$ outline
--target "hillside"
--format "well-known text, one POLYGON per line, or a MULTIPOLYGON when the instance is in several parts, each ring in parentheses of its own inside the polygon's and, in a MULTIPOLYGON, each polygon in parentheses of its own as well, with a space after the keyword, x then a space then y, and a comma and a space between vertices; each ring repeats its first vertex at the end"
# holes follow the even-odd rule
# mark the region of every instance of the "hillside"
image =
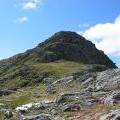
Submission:
POLYGON ((90 120, 88 119, 95 120, 108 120, 111 116, 108 114, 112 110, 117 110, 116 117, 117 118, 113 120, 119 120, 117 114, 119 114, 119 102, 120 98, 119 95, 120 71, 112 60, 100 50, 98 50, 92 42, 87 40, 83 37, 74 32, 66 31, 62 31, 54 34, 54 35, 38 45, 38 46, 23 53, 14 56, 8 59, 2 60, 0 62, 0 107, 1 111, 0 118, 4 120, 5 119, 16 120, 20 119, 21 120, 90 120), (104 113, 109 115, 107 115, 103 118, 104 113))
POLYGON ((58 78, 63 77, 63 76, 73 72, 74 70, 78 68, 79 67, 73 65, 73 68, 67 65, 68 64, 62 65, 65 63, 60 63, 60 61, 72 61, 79 65, 80 64, 90 64, 90 65, 94 64, 103 65, 107 67, 108 68, 116 68, 116 65, 105 55, 103 51, 97 49, 93 43, 87 40, 81 36, 74 32, 66 31, 68 32, 62 31, 53 35, 53 36, 41 43, 36 47, 23 53, 14 56, 8 59, 0 61, 0 77, 1 89, 10 86, 6 84, 11 84, 12 82, 12 87, 24 87, 24 86, 36 84, 42 81, 43 78, 47 77, 58 78), (59 71, 57 71, 61 68, 63 70, 59 71), (48 64, 43 64, 46 63, 48 64))
POLYGON ((1 61, 0 63, 0 67, 2 66, 4 67, 5 65, 10 66, 19 64, 30 63, 28 62, 35 63, 39 62, 37 63, 43 62, 41 63, 48 62, 53 62, 59 60, 63 60, 74 61, 89 64, 97 64, 104 65, 110 68, 116 68, 115 64, 105 55, 103 51, 97 49, 94 44, 90 41, 87 40, 78 34, 74 32, 66 31, 62 31, 57 33, 56 33, 51 37, 38 45, 38 46, 33 49, 29 50, 24 53, 16 55, 6 60, 1 61))

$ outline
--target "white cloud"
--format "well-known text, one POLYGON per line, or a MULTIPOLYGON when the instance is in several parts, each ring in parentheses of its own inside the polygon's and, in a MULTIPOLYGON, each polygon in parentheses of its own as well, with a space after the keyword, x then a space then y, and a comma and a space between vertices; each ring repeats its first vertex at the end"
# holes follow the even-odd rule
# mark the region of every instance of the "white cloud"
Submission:
POLYGON ((32 9, 36 9, 43 4, 41 0, 30 0, 27 2, 22 4, 22 8, 26 10, 32 9))
POLYGON ((101 24, 97 24, 85 30, 86 31, 79 32, 81 35, 81 32, 83 36, 89 40, 90 40, 94 43, 96 44, 97 48, 103 50, 106 54, 111 55, 115 55, 120 56, 120 14, 115 20, 113 23, 107 23, 101 24))
POLYGON ((18 18, 17 19, 15 22, 18 23, 25 23, 29 21, 29 18, 25 16, 18 18))

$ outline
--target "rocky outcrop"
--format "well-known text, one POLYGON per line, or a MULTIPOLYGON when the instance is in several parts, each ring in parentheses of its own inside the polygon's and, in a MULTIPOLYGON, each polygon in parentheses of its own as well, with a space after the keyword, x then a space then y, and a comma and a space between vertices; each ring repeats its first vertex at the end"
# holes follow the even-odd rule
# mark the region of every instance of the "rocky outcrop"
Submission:
POLYGON ((17 88, 13 89, 10 89, 0 90, 0 96, 7 95, 14 93, 18 92, 17 91, 17 88))
POLYGON ((62 31, 55 34, 44 42, 39 44, 38 47, 37 47, 30 52, 35 53, 37 53, 38 59, 38 61, 43 62, 50 62, 60 60, 60 59, 72 61, 76 61, 89 64, 98 64, 105 65, 111 68, 116 68, 115 64, 103 53, 103 51, 98 50, 92 42, 87 40, 83 37, 74 32, 66 31, 62 31))
MULTIPOLYGON (((120 98, 120 89, 118 85, 119 85, 120 77, 120 69, 111 69, 100 72, 95 72, 94 69, 84 69, 71 74, 55 81, 49 85, 45 81, 44 84, 46 84, 46 90, 47 95, 54 96, 56 98, 52 101, 40 101, 37 103, 31 103, 20 106, 15 109, 16 114, 17 113, 21 113, 21 119, 25 120, 29 120, 33 119, 37 120, 48 119, 55 120, 53 119, 80 120, 99 120, 100 117, 100 120, 119 120, 120 118, 119 114, 120 110, 112 111, 114 112, 109 113, 110 111, 111 110, 116 108, 117 109, 119 108, 120 98), (81 85, 81 88, 76 89, 78 90, 73 90, 69 91, 65 90, 64 92, 59 92, 57 85, 67 87, 73 82, 81 85), (79 113, 81 114, 83 112, 86 111, 85 113, 91 113, 89 114, 80 115, 78 114, 75 116, 70 117, 63 114, 72 113, 79 113), (35 114, 26 114, 30 112, 30 111, 34 111, 37 113, 35 114), (40 111, 40 113, 39 113, 35 111, 40 111), (106 114, 106 110, 108 114, 106 114)), ((40 99, 42 98, 37 98, 40 99)))
POLYGON ((79 92, 75 92, 71 91, 73 92, 60 93, 56 99, 56 103, 59 104, 71 101, 74 101, 78 99, 78 100, 82 100, 85 101, 83 100, 91 97, 91 93, 90 93, 86 91, 81 92, 77 91, 79 92))
POLYGON ((120 109, 118 109, 116 110, 111 112, 111 113, 104 115, 100 117, 100 120, 120 120, 120 109))
POLYGON ((120 69, 114 69, 112 70, 111 69, 98 73, 96 83, 96 89, 99 90, 105 91, 109 91, 113 90, 118 89, 120 88, 120 69))

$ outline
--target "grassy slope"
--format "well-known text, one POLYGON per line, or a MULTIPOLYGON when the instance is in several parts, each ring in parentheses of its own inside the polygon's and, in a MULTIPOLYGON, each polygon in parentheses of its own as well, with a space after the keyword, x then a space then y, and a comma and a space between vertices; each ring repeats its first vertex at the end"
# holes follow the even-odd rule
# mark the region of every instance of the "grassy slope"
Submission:
MULTIPOLYGON (((78 90, 80 87, 80 85, 79 85, 74 82, 73 82, 67 86, 65 86, 57 85, 57 93, 55 94, 48 94, 46 90, 47 90, 47 86, 46 85, 41 83, 37 84, 37 86, 30 87, 30 86, 23 88, 23 91, 15 93, 16 94, 11 94, 7 96, 4 96, 0 97, 0 103, 3 103, 7 105, 2 107, 2 108, 6 108, 7 106, 7 109, 14 109, 19 106, 32 102, 38 102, 44 100, 54 100, 60 92, 64 92, 68 90, 78 90), (36 95, 40 95, 40 98, 33 97, 36 95)), ((56 62, 46 63, 34 64, 30 65, 30 66, 26 63, 29 67, 33 67, 31 68, 35 70, 41 75, 46 74, 48 74, 48 77, 53 78, 53 80, 55 80, 62 77, 67 75, 78 70, 79 69, 83 67, 83 65, 82 64, 70 61, 58 61, 56 62)), ((0 77, 1 79, 4 78, 11 76, 15 76, 16 77, 12 79, 2 83, 1 85, 0 83, 0 88, 2 89, 14 87, 18 86, 21 82, 24 82, 24 80, 20 79, 21 77, 18 73, 17 77, 15 74, 22 68, 18 66, 13 66, 13 67, 7 70, 5 75, 3 72, 2 75, 0 77)), ((0 118, 4 117, 3 116, 2 117, 0 113, 0 118)))
POLYGON ((40 63, 30 64, 26 63, 23 65, 14 66, 10 68, 5 72, 1 73, 0 77, 0 81, 4 81, 0 83, 0 89, 10 88, 15 87, 19 87, 23 85, 21 84, 26 84, 22 86, 28 86, 37 84, 42 81, 39 80, 37 79, 49 77, 53 79, 54 80, 65 76, 79 69, 84 66, 82 64, 70 61, 56 61, 58 62, 44 63, 40 63))
MULTIPOLYGON (((31 74, 28 76, 34 78, 26 81, 29 82, 33 83, 31 84, 32 86, 23 87, 21 91, 14 94, 12 94, 5 96, 0 97, 0 103, 2 103, 6 104, 6 106, 2 106, 2 108, 13 109, 13 111, 16 107, 32 102, 37 102, 45 100, 55 100, 55 99, 59 93, 69 91, 77 91, 81 89, 81 84, 75 81, 74 81, 68 84, 69 85, 56 84, 56 88, 57 92, 54 94, 48 94, 47 91, 47 85, 42 83, 35 83, 35 81, 33 73, 34 73, 36 77, 36 74, 40 75, 38 76, 46 75, 46 77, 49 77, 53 79, 51 80, 55 80, 57 79, 65 76, 69 74, 84 68, 85 67, 89 67, 89 65, 84 65, 80 63, 69 61, 61 61, 63 60, 55 62, 47 63, 38 63, 34 64, 28 63, 24 63, 24 65, 20 65, 11 67, 10 69, 6 70, 6 73, 2 73, 0 77, 1 79, 4 77, 12 78, 6 81, 1 84, 0 85, 1 89, 19 86, 21 84, 26 80, 26 76, 22 76, 21 73, 22 70, 25 75, 27 70, 27 73, 27 74, 31 74), (34 97, 36 96, 41 96, 39 97, 34 97), (10 77, 10 76, 14 76, 15 77, 10 77), (27 69, 26 68, 25 66, 27 66, 27 69)), ((73 116, 79 114, 74 112, 63 113, 65 112, 61 113, 61 117, 62 115, 73 116)), ((98 109, 105 111, 108 109, 110 110, 108 107, 103 105, 101 109, 101 107, 98 109)), ((85 111, 81 111, 81 113, 86 114, 92 113, 91 112, 91 110, 87 110, 85 111)), ((97 113, 98 107, 95 110, 94 108, 94 113, 97 113)), ((32 111, 34 114, 40 111, 32 111)), ((0 113, 0 120, 3 116, 2 113, 1 115, 0 113)), ((17 120, 17 118, 13 118, 10 120, 17 120)), ((29 112, 27 114, 31 114, 31 111, 29 112)))

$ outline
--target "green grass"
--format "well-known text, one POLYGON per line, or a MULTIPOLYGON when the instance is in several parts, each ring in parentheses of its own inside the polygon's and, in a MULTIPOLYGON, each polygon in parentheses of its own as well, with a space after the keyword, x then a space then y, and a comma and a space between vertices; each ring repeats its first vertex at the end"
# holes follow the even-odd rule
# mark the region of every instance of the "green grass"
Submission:
POLYGON ((0 76, 1 81, 3 79, 4 82, 1 82, 0 85, 0 89, 3 89, 16 87, 32 86, 37 84, 41 82, 42 81, 38 81, 41 76, 41 78, 45 78, 48 77, 53 79, 51 80, 55 80, 59 78, 63 77, 80 69, 85 66, 85 65, 75 62, 71 61, 67 61, 61 60, 56 62, 42 63, 36 63, 32 64, 25 63, 25 65, 18 66, 14 66, 10 68, 4 73, 3 72, 0 76))
POLYGON ((23 96, 25 95, 21 96, 19 96, 12 99, 13 100, 9 102, 10 106, 10 108, 13 108, 14 109, 19 106, 26 104, 30 102, 30 96, 28 95, 23 96))
POLYGON ((82 67, 83 67, 83 65, 79 63, 71 61, 56 61, 58 62, 43 63, 41 63, 33 65, 34 67, 42 73, 49 73, 49 77, 56 78, 60 78, 66 76, 66 75, 71 73, 77 70, 82 67))

